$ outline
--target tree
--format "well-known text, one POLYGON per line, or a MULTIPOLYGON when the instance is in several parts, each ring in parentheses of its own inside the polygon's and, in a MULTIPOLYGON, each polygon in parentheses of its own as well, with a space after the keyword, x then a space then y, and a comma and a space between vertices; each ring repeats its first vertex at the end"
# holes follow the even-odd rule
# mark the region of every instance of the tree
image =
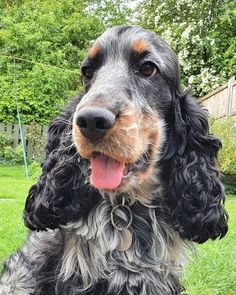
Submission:
POLYGON ((231 0, 168 0, 162 1, 158 0, 143 0, 139 7, 140 19, 139 23, 143 26, 153 30, 164 37, 178 53, 182 70, 182 81, 184 85, 192 84, 196 95, 201 96, 207 93, 225 82, 236 73, 236 59, 235 55, 236 49, 236 13, 235 2, 231 0))
POLYGON ((130 4, 137 2, 134 0, 127 1, 121 0, 100 0, 98 1, 90 1, 90 4, 87 9, 90 13, 94 13, 94 14, 99 16, 99 17, 105 25, 107 27, 111 27, 117 25, 122 25, 131 23, 133 20, 133 9, 130 4))
POLYGON ((0 91, 1 95, 0 104, 0 121, 5 121, 12 122, 16 121, 16 115, 15 94, 13 90, 13 60, 6 56, 15 56, 19 57, 23 60, 17 60, 16 68, 19 103, 23 121, 25 123, 35 121, 42 124, 48 124, 51 119, 56 115, 69 96, 74 95, 81 87, 79 66, 86 55, 86 50, 97 36, 104 30, 104 26, 100 19, 94 15, 86 12, 86 2, 73 0, 49 1, 34 1, 26 0, 15 3, 4 4, 4 9, 1 10, 0 48, 1 52, 0 65, 0 91), (31 63, 24 60, 35 61, 38 63, 31 63))

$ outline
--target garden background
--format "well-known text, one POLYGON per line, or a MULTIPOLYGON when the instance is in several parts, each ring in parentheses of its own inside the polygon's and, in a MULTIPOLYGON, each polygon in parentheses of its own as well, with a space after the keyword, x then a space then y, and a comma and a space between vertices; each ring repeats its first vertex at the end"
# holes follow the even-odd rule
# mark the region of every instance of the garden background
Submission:
MULTIPOLYGON (((151 29, 166 39, 178 54, 181 67, 181 81, 183 88, 191 85, 195 97, 200 98, 226 82, 236 73, 236 5, 234 0, 164 0, 114 1, 110 0, 94 1, 68 0, 53 1, 39 0, 1 0, 0 5, 0 123, 17 124, 17 100, 20 113, 21 122, 29 126, 26 132, 32 144, 32 153, 28 160, 30 179, 25 177, 22 165, 22 148, 19 141, 13 148, 13 137, 0 134, 0 264, 12 252, 22 245, 26 235, 26 230, 21 219, 24 203, 29 187, 33 184, 40 173, 40 162, 43 157, 43 148, 45 140, 43 131, 71 97, 83 90, 79 67, 93 41, 108 27, 119 24, 135 24, 151 29)), ((236 170, 236 129, 235 116, 218 119, 211 117, 211 131, 222 139, 223 147, 219 155, 219 163, 226 186, 226 206, 229 212, 229 233, 223 240, 211 241, 197 247, 199 251, 199 257, 193 257, 184 275, 183 280, 189 295, 231 295, 236 294, 236 188, 235 180, 236 170)))

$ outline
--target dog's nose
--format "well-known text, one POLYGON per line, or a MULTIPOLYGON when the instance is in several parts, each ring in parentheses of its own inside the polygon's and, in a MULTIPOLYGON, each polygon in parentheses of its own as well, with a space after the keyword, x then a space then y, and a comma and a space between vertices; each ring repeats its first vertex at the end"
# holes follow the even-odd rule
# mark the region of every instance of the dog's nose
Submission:
POLYGON ((79 127, 82 134, 87 138, 93 141, 100 139, 104 137, 108 129, 109 129, 114 125, 116 116, 110 111, 104 108, 83 107, 83 108, 79 110, 78 115, 77 113, 76 123, 79 127))

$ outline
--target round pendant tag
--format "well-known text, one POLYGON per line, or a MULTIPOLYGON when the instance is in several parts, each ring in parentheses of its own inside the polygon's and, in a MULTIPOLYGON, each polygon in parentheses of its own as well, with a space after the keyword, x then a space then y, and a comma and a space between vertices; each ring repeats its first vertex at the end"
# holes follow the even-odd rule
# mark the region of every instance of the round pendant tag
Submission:
POLYGON ((130 247, 132 244, 132 235, 130 231, 126 228, 123 228, 121 232, 122 239, 118 246, 115 248, 119 251, 127 251, 130 247))

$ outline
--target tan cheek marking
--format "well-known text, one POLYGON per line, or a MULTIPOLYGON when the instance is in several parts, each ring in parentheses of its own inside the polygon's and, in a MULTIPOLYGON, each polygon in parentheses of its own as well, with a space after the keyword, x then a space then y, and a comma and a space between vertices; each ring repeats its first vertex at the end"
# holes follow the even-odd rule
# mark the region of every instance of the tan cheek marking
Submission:
POLYGON ((150 179, 151 176, 153 172, 153 166, 150 166, 146 171, 140 174, 140 178, 141 182, 145 181, 146 179, 150 179))
POLYGON ((142 39, 138 39, 138 40, 133 41, 132 46, 133 50, 137 53, 139 54, 143 53, 143 52, 148 50, 149 47, 147 42, 146 41, 142 39))
POLYGON ((90 48, 89 53, 90 58, 94 59, 95 58, 97 57, 100 51, 100 46, 98 44, 94 44, 92 48, 90 48))
POLYGON ((160 141, 159 126, 159 124, 157 116, 153 115, 144 115, 143 118, 141 127, 140 132, 140 136, 144 138, 147 143, 147 141, 150 143, 155 146, 157 146, 160 141))

